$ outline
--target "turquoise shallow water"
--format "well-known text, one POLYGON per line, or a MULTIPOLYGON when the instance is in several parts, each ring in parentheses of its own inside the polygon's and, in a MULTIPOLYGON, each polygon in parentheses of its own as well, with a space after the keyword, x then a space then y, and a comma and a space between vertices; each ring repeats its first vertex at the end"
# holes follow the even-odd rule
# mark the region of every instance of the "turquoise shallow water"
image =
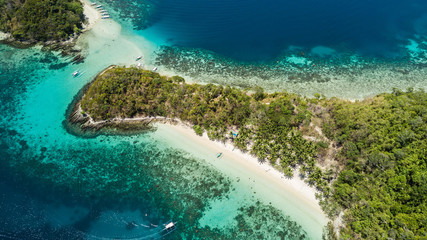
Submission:
POLYGON ((145 60, 165 74, 178 74, 190 81, 233 85, 243 87, 261 86, 268 91, 285 90, 311 96, 317 92, 329 97, 339 97, 358 99, 388 91, 394 87, 405 89, 409 87, 424 88, 427 84, 425 77, 427 58, 427 14, 427 5, 425 1, 419 0, 409 2, 393 1, 345 1, 330 0, 321 2, 312 0, 294 2, 290 1, 247 1, 243 2, 226 0, 214 1, 197 1, 141 0, 133 1, 122 0, 118 1, 102 1, 112 11, 112 15, 127 29, 134 29, 132 34, 142 36, 152 43, 152 49, 156 52, 145 60))
MULTIPOLYGON (((348 34, 344 28, 339 31, 349 42, 341 45, 334 35, 325 35, 308 30, 308 20, 293 38, 287 31, 274 36, 279 26, 272 24, 272 29, 262 29, 260 36, 246 35, 249 31, 240 23, 250 24, 259 19, 261 27, 268 23, 269 18, 258 18, 245 22, 249 8, 263 7, 253 0, 243 7, 236 1, 219 1, 207 9, 203 4, 213 4, 208 1, 186 1, 179 5, 171 1, 104 1, 106 7, 122 27, 110 21, 102 21, 104 27, 83 36, 83 52, 87 57, 84 63, 77 65, 70 64, 70 59, 35 48, 20 50, 0 45, 0 169, 0 238, 11 239, 156 239, 161 238, 161 225, 171 219, 178 222, 178 230, 164 238, 171 239, 251 239, 259 237, 267 239, 318 239, 320 234, 301 227, 302 223, 294 222, 295 218, 263 201, 235 179, 220 172, 202 159, 196 158, 166 142, 158 142, 151 131, 133 136, 100 136, 89 138, 69 134, 63 124, 67 108, 75 95, 96 73, 111 64, 129 64, 137 56, 143 54, 145 67, 158 66, 161 73, 179 73, 194 81, 211 82, 244 86, 260 85, 269 90, 285 89, 309 95, 318 92, 331 96, 357 98, 389 90, 393 87, 425 87, 426 42, 425 33, 426 19, 424 15, 425 4, 419 0, 409 4, 402 3, 379 10, 380 2, 375 7, 377 15, 366 18, 371 22, 374 17, 392 16, 397 10, 402 9, 398 15, 385 19, 369 29, 388 29, 372 35, 365 44, 362 32, 348 34), (78 68, 85 73, 81 77, 73 78, 70 74, 78 68), (195 22, 190 18, 208 14, 206 21, 195 22), (239 12, 238 23, 230 15, 233 11, 239 12), (314 37, 301 43, 298 38, 305 40, 305 32, 314 37), (389 37, 380 35, 391 31, 399 34, 389 37), (242 34, 253 40, 242 44, 242 34), (198 9, 200 14, 191 15, 198 9), (368 52, 371 47, 378 51, 368 52), (215 22, 219 15, 222 21, 215 22), (227 5, 226 11, 219 12, 227 5)), ((346 2, 348 8, 366 12, 362 3, 346 2)), ((330 12, 333 1, 322 7, 323 11, 330 12)), ((340 24, 336 25, 326 19, 329 28, 339 29, 340 24)), ((367 25, 359 24, 348 31, 360 30, 367 25)), ((360 17, 355 16, 345 21, 354 24, 360 17)), ((301 23, 301 16, 296 16, 294 25, 301 23)), ((317 12, 312 17, 322 19, 317 12)), ((275 7, 272 1, 267 9, 275 7)), ((311 6, 306 11, 314 11, 311 6)))
POLYGON ((282 1, 268 0, 264 1, 248 0, 243 2, 226 0, 210 1, 187 0, 183 1, 163 0, 135 0, 103 1, 118 10, 121 21, 131 21, 136 29, 144 30, 143 34, 149 36, 156 42, 165 41, 169 44, 187 48, 196 48, 205 49, 236 60, 249 61, 260 61, 273 60, 293 46, 301 47, 303 51, 319 46, 323 46, 334 49, 340 52, 349 51, 355 52, 365 57, 393 58, 404 57, 405 54, 400 45, 405 44, 407 39, 416 36, 425 36, 426 16, 427 4, 421 0, 405 2, 395 0, 389 1, 381 0, 373 2, 364 0, 360 1, 350 0, 345 2, 334 0, 326 0, 321 2, 313 0, 296 1, 282 1))
POLYGON ((98 72, 114 61, 122 62, 125 57, 133 59, 134 49, 115 46, 112 42, 101 43, 103 49, 116 47, 116 51, 99 51, 99 45, 87 46, 84 50, 87 57, 84 63, 77 65, 71 64, 69 59, 57 53, 45 52, 36 47, 22 50, 0 45, 0 85, 3 90, 0 94, 0 165, 0 238, 9 239, 201 239, 242 239, 246 238, 285 239, 317 239, 317 235, 313 235, 284 212, 264 202, 234 179, 218 171, 204 160, 195 157, 163 141, 157 141, 152 132, 129 136, 99 136, 91 138, 69 134, 64 126, 65 114, 76 93, 98 72), (169 220, 177 221, 177 230, 171 234, 163 237, 162 226, 169 220), (71 74, 76 68, 85 73, 74 79, 71 74), (221 211, 225 208, 231 212, 221 211), (217 201, 223 202, 218 206, 217 201))

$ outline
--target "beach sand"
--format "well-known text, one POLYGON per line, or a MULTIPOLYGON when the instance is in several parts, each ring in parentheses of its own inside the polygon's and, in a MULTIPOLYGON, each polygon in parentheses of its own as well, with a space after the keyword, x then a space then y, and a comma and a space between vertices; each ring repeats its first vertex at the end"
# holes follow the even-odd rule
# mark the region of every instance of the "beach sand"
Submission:
POLYGON ((231 145, 209 140, 206 134, 203 136, 199 136, 194 133, 193 129, 183 124, 176 125, 156 123, 157 131, 152 135, 155 139, 169 143, 172 146, 186 151, 198 158, 204 159, 226 175, 233 179, 239 178, 239 185, 243 186, 249 190, 254 192, 256 196, 266 204, 270 204, 279 209, 296 221, 306 230, 311 237, 320 238, 322 233, 322 229, 328 222, 327 218, 321 209, 315 197, 316 190, 297 177, 288 179, 270 165, 266 163, 260 164, 257 159, 235 148, 231 145), (222 152, 222 157, 217 158, 218 152, 222 152))
MULTIPOLYGON (((183 150, 199 158, 209 162, 214 167, 232 179, 239 179, 240 192, 250 192, 266 204, 270 204, 288 215, 303 227, 314 240, 321 236, 323 227, 328 221, 315 198, 315 190, 297 177, 288 180, 279 172, 267 164, 259 164, 257 159, 236 149, 230 144, 225 144, 209 140, 206 135, 202 137, 196 135, 191 127, 181 124, 176 125, 156 123, 157 130, 151 136, 156 140, 165 142, 170 146, 183 150), (222 152, 224 157, 216 158, 218 152, 222 152)), ((85 1, 85 7, 89 20, 91 30, 86 32, 77 40, 82 49, 89 51, 87 62, 97 66, 99 58, 111 64, 130 66, 136 65, 135 58, 140 55, 144 57, 142 61, 146 68, 150 69, 153 65, 145 60, 150 60, 154 48, 151 43, 142 37, 123 31, 122 27, 112 19, 103 20, 97 19, 95 13, 99 13, 85 1)), ((93 69, 108 67, 101 65, 93 69)), ((89 76, 97 74, 89 72, 89 76)))
POLYGON ((76 46, 82 50, 82 54, 88 57, 86 61, 91 64, 91 68, 97 65, 98 59, 102 59, 103 66, 101 68, 114 64, 124 66, 135 66, 139 63, 143 64, 144 68, 151 69, 153 65, 148 65, 147 57, 153 54, 155 47, 143 37, 134 34, 125 30, 114 18, 106 19, 102 19, 99 11, 93 7, 89 1, 84 0, 84 15, 88 18, 84 33, 77 40, 76 46), (139 56, 143 56, 142 60, 138 62, 134 60, 139 56))
POLYGON ((84 30, 82 31, 87 31, 93 28, 94 25, 101 19, 101 15, 99 11, 95 10, 97 9, 93 7, 90 2, 85 0, 81 0, 81 1, 83 5, 83 12, 85 16, 86 20, 86 22, 83 26, 84 30))

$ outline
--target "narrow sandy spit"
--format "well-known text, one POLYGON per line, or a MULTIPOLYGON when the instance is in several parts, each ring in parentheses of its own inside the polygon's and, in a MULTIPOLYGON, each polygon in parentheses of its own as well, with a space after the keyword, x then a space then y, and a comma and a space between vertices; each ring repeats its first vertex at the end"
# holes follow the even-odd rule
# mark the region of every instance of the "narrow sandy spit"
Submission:
POLYGON ((83 27, 84 27, 84 31, 87 31, 93 28, 94 25, 101 19, 101 15, 99 11, 95 10, 97 9, 93 7, 89 1, 85 0, 81 0, 81 1, 83 5, 83 12, 85 16, 86 20, 86 22, 83 27))
MULTIPOLYGON (((220 171, 232 179, 239 179, 239 185, 243 190, 254 194, 266 204, 270 204, 279 209, 296 221, 303 227, 314 240, 321 236, 323 226, 328 222, 315 197, 316 190, 310 187, 302 180, 297 177, 286 179, 283 174, 267 164, 260 164, 257 159, 236 149, 230 144, 225 144, 209 140, 206 135, 202 137, 196 135, 191 127, 181 123, 176 125, 156 123, 157 131, 151 135, 155 139, 166 142, 176 148, 185 150, 196 157, 207 161, 220 171), (218 152, 223 152, 222 158, 215 158, 218 152)), ((99 12, 91 6, 89 1, 83 0, 85 15, 88 19, 88 23, 85 27, 86 32, 78 41, 83 45, 90 44, 90 51, 95 53, 91 55, 102 55, 104 59, 111 59, 111 64, 135 65, 135 56, 142 55, 146 58, 154 48, 142 37, 123 36, 120 25, 113 20, 101 20, 99 12), (121 54, 111 54, 112 52, 116 53, 117 49, 122 49, 121 54)))
POLYGON ((196 135, 191 127, 181 124, 174 125, 170 124, 155 123, 157 130, 153 137, 167 142, 173 146, 185 150, 196 157, 204 159, 216 168, 230 177, 230 178, 239 179, 239 183, 249 190, 254 192, 256 196, 267 204, 271 204, 296 220, 311 236, 321 237, 323 227, 328 222, 327 218, 321 209, 315 196, 316 190, 297 177, 290 179, 285 178, 282 174, 267 163, 260 164, 257 159, 246 153, 234 148, 230 143, 226 144, 210 140, 207 135, 201 136, 196 135), (218 152, 222 152, 222 157, 217 158, 218 152))

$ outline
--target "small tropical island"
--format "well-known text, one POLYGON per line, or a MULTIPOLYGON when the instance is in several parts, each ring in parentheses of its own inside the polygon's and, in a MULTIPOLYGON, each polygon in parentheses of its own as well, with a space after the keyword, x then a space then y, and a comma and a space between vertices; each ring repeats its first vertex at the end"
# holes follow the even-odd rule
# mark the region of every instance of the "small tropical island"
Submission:
POLYGON ((262 88, 240 89, 228 86, 189 84, 180 76, 168 77, 134 67, 121 67, 111 66, 96 76, 94 80, 85 87, 74 103, 73 110, 69 115, 69 121, 84 129, 98 130, 106 127, 118 128, 122 131, 129 131, 154 121, 174 123, 178 122, 192 126, 197 135, 206 134, 212 140, 232 143, 235 147, 256 157, 261 162, 267 162, 290 178, 296 173, 319 191, 317 196, 324 211, 330 219, 327 230, 328 239, 423 239, 426 235, 427 187, 427 94, 422 90, 408 89, 404 91, 393 89, 391 93, 385 93, 359 101, 351 101, 334 98, 328 99, 317 93, 314 99, 287 92, 265 93, 262 88), (342 223, 334 226, 333 221, 342 223), (130 121, 136 124, 129 127, 130 121), (122 124, 128 126, 120 128, 122 124))
POLYGON ((81 1, 77 0, 64 0, 60 1, 42 0, 32 0, 20 1, 4 0, 0 2, 0 31, 7 33, 3 42, 19 47, 25 47, 34 45, 40 43, 46 46, 51 46, 56 49, 60 47, 69 47, 73 44, 71 40, 75 40, 82 31, 85 18, 83 11, 83 5, 81 1))
MULTIPOLYGON (((169 77, 135 67, 118 67, 113 65, 101 72, 78 93, 67 114, 69 131, 75 131, 79 134, 88 135, 101 133, 130 134, 154 128, 152 122, 190 126, 198 136, 205 136, 214 141, 229 144, 247 154, 255 157, 260 163, 269 164, 288 178, 300 178, 317 190, 316 197, 330 221, 325 229, 324 239, 427 239, 427 95, 426 90, 409 88, 405 90, 393 89, 388 93, 384 93, 362 100, 353 101, 335 98, 327 98, 320 94, 310 97, 288 92, 265 92, 261 87, 241 88, 211 84, 186 83, 185 79, 179 76, 169 77)), ((2 42, 20 48, 41 44, 55 50, 65 50, 73 46, 73 42, 85 29, 84 3, 78 0, 0 0, 0 35, 2 42)), ((131 231, 135 223, 131 221, 125 226, 131 231)), ((40 144, 42 153, 48 149, 40 144)), ((219 152, 215 157, 222 157, 223 153, 219 152)))

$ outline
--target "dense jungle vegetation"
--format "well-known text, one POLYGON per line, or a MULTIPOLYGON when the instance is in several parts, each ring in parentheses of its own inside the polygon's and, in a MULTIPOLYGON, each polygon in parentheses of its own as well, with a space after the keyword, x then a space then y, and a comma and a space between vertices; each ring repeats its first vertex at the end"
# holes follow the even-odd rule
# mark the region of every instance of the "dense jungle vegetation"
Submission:
POLYGON ((406 92, 395 90, 389 94, 382 94, 366 100, 353 102, 336 99, 315 98, 310 99, 286 92, 269 94, 258 88, 242 90, 227 86, 187 84, 178 76, 167 78, 155 73, 134 68, 112 68, 94 80, 81 101, 82 110, 96 120, 105 120, 115 118, 150 116, 163 116, 180 119, 193 124, 196 133, 201 134, 206 131, 210 139, 221 140, 232 139, 235 146, 256 156, 262 161, 266 161, 283 170, 287 176, 292 176, 294 168, 299 167, 299 173, 322 192, 322 204, 325 210, 331 217, 335 217, 340 211, 344 212, 344 225, 340 233, 342 239, 427 239, 427 94, 423 91, 415 91, 410 89, 406 92), (337 153, 329 156, 333 164, 325 164, 320 160, 330 148, 335 148, 337 153), (311 134, 316 126, 321 127, 321 135, 311 134), (233 136, 232 131, 238 133, 237 137, 233 136))
POLYGON ((189 122, 194 125, 195 132, 201 135, 205 130, 211 139, 220 140, 225 140, 233 137, 231 131, 234 130, 240 132, 234 140, 234 145, 244 151, 249 151, 263 161, 269 160, 273 165, 280 166, 289 177, 293 174, 292 169, 298 165, 304 166, 304 172, 310 173, 310 181, 321 187, 328 186, 321 177, 321 171, 315 163, 316 144, 304 139, 298 129, 300 125, 309 123, 310 113, 307 109, 307 103, 295 94, 283 93, 265 94, 260 87, 251 97, 244 91, 227 86, 186 84, 182 78, 177 76, 168 79, 155 73, 134 68, 114 68, 107 71, 96 79, 89 88, 81 102, 81 108, 95 120, 104 120, 116 117, 120 118, 140 116, 163 116, 189 122))
POLYGON ((411 89, 405 92, 394 89, 392 94, 382 94, 370 99, 358 102, 352 103, 337 99, 325 100, 322 103, 330 116, 325 118, 322 128, 326 136, 343 148, 336 160, 344 166, 333 186, 333 200, 347 210, 344 219, 347 227, 341 232, 344 239, 427 239, 427 111, 427 94, 423 91, 415 91, 411 89))
POLYGON ((37 42, 54 40, 58 41, 67 39, 75 33, 80 33, 84 19, 82 3, 78 0, 0 0, 0 30, 11 34, 16 40, 23 41, 37 42))

